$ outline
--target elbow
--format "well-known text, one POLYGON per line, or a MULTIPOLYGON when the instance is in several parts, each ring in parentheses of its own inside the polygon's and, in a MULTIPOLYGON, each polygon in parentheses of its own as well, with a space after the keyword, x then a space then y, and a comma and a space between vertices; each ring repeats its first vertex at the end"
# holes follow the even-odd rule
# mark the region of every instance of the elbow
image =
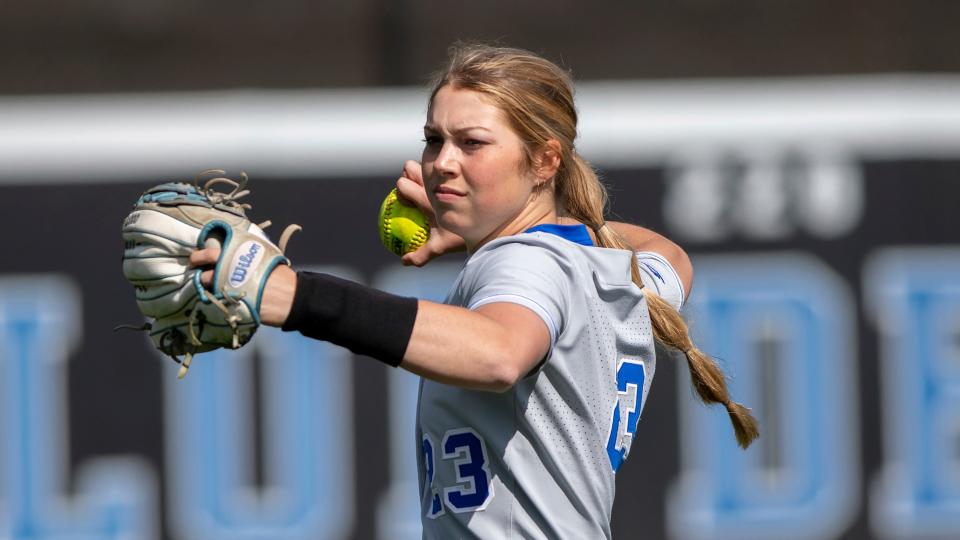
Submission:
POLYGON ((489 362, 485 370, 486 374, 484 388, 486 390, 497 393, 503 393, 508 391, 514 387, 524 375, 516 364, 508 359, 516 357, 516 351, 510 351, 508 346, 502 348, 498 348, 497 352, 489 356, 489 362))
POLYGON ((676 243, 672 243, 671 248, 665 256, 671 263, 674 266, 680 269, 686 268, 691 266, 690 258, 686 251, 676 243))
POLYGON ((516 367, 507 362, 502 361, 493 365, 489 366, 485 383, 485 390, 496 393, 503 393, 508 391, 514 387, 520 379, 522 375, 516 367))
POLYGON ((504 393, 512 389, 520 379, 520 374, 515 370, 501 368, 496 370, 488 381, 487 391, 488 390, 495 393, 504 393))

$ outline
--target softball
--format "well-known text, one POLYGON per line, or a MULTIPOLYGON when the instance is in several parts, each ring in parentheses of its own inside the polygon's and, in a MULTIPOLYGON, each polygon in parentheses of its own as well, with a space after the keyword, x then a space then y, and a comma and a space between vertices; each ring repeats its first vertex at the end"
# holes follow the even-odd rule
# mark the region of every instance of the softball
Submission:
POLYGON ((397 190, 393 189, 384 200, 379 213, 379 229, 381 242, 389 250, 399 256, 414 251, 423 245, 429 237, 429 225, 425 216, 419 209, 401 204, 397 196, 397 190))

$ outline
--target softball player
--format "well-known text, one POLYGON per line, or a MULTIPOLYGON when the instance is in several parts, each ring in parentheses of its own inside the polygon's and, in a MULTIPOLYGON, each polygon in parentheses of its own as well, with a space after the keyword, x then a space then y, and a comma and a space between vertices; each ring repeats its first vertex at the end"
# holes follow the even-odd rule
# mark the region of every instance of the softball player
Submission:
MULTIPOLYGON (((426 125, 422 172, 409 162, 397 187, 410 198, 421 201, 419 172, 430 206, 420 204, 449 235, 434 234, 435 244, 408 256, 406 263, 423 263, 432 251, 444 252, 461 237, 471 255, 444 303, 481 313, 493 306, 519 316, 507 350, 493 349, 494 361, 512 367, 494 393, 423 378, 418 405, 417 438, 420 444, 421 505, 425 538, 609 538, 616 472, 628 454, 655 370, 654 326, 683 325, 678 315, 692 272, 685 254, 670 241, 643 229, 617 226, 635 245, 629 246, 604 224, 605 193, 595 174, 573 149, 576 122, 570 81, 557 66, 523 51, 475 47, 455 50, 449 66, 435 83, 426 125), (671 315, 651 322, 651 308, 671 315), (639 253, 607 247, 650 249, 639 253)), ((711 370, 720 399, 742 425, 744 445, 756 434, 745 410, 730 402, 716 366, 694 348, 684 334, 663 339, 689 353, 695 374, 711 370)))
MULTIPOLYGON (((527 51, 479 46, 455 47, 430 96, 421 171, 411 171, 397 186, 429 211, 436 226, 427 245, 404 262, 421 265, 431 257, 462 245, 470 256, 443 305, 391 295, 327 275, 293 271, 279 265, 267 282, 260 314, 263 322, 339 344, 422 376, 416 428, 424 538, 609 538, 615 474, 628 454, 655 370, 654 339, 684 352, 700 398, 726 406, 741 444, 746 446, 758 433, 748 410, 730 400, 720 368, 692 345, 679 312, 692 273, 686 255, 672 242, 647 230, 604 222, 605 191, 589 165, 575 152, 576 118, 571 80, 559 67, 527 51)), ((197 265, 211 262, 206 250, 194 254, 197 265)))

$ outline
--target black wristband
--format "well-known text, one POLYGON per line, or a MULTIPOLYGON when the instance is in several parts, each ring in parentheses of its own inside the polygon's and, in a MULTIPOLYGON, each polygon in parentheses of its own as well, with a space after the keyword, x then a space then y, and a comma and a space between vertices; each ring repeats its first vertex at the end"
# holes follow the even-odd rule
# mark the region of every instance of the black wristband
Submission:
POLYGON ((395 367, 401 363, 411 336, 418 308, 418 299, 394 295, 326 274, 297 271, 297 287, 291 311, 282 329, 286 331, 298 331, 308 337, 327 341, 347 348, 356 353, 369 356, 395 367))

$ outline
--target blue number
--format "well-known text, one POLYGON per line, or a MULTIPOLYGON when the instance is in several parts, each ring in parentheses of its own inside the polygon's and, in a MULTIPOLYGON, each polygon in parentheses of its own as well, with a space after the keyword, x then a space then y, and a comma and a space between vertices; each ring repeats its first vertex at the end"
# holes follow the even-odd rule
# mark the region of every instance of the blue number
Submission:
POLYGON ((453 459, 459 486, 444 488, 444 495, 447 505, 455 512, 460 513, 481 510, 492 500, 492 490, 485 446, 483 441, 475 431, 469 428, 463 428, 447 431, 442 442, 444 460, 453 459))
POLYGON ((424 488, 425 493, 432 494, 431 507, 427 514, 427 517, 433 519, 444 513, 440 496, 438 491, 433 487, 435 465, 433 445, 428 436, 424 436, 422 443, 422 447, 426 474, 426 480, 424 488))
MULTIPOLYGON (((390 473, 389 484, 383 493, 376 512, 377 528, 377 537, 382 540, 421 540, 422 533, 420 500, 417 496, 419 489, 415 465, 422 460, 415 436, 411 436, 415 429, 416 408, 419 392, 420 378, 403 370, 387 369, 390 473)), ((374 283, 375 287, 389 292, 441 302, 458 274, 462 264, 437 261, 421 269, 398 267, 394 264, 379 274, 374 283)))
POLYGON ((872 258, 865 269, 865 299, 879 329, 881 346, 885 464, 872 492, 871 521, 878 536, 898 538, 956 538, 960 525, 960 461, 957 454, 957 442, 960 438, 960 263, 960 249, 901 248, 887 250, 872 258))
POLYGON ((64 436, 66 432, 66 360, 78 343, 78 334, 83 327, 79 294, 71 283, 59 277, 7 278, 0 279, 0 434, 0 527, 0 538, 15 540, 50 538, 114 539, 118 538, 141 539, 154 538, 157 532, 155 480, 148 466, 133 458, 110 458, 83 465, 77 475, 77 495, 65 507, 63 490, 69 482, 68 459, 64 452, 71 446, 64 436))
POLYGON ((268 538, 280 540, 342 538, 353 529, 353 475, 352 386, 350 353, 342 348, 272 328, 261 328, 251 343, 238 351, 216 351, 198 356, 185 380, 178 381, 171 371, 164 371, 167 430, 168 506, 174 535, 187 540, 255 539, 268 538), (253 384, 259 384, 264 398, 261 404, 264 487, 257 486, 253 478, 253 384), (252 381, 254 351, 262 358, 261 378, 252 381))
POLYGON ((644 363, 640 361, 621 359, 616 373, 618 398, 613 410, 613 417, 607 444, 607 451, 613 471, 617 472, 623 462, 627 458, 639 421, 643 403, 643 396, 645 376, 644 363), (627 415, 627 422, 621 422, 622 415, 627 415))
POLYGON ((693 539, 763 539, 783 536, 786 530, 792 540, 837 538, 856 518, 860 491, 857 409, 858 385, 855 373, 856 352, 850 337, 856 335, 854 305, 846 283, 818 260, 806 255, 785 253, 776 255, 699 257, 695 262, 698 282, 689 306, 698 345, 723 363, 734 399, 752 407, 761 424, 761 436, 746 453, 738 448, 724 407, 704 407, 691 399, 686 365, 677 365, 681 371, 682 471, 668 501, 668 527, 673 537, 693 539))

